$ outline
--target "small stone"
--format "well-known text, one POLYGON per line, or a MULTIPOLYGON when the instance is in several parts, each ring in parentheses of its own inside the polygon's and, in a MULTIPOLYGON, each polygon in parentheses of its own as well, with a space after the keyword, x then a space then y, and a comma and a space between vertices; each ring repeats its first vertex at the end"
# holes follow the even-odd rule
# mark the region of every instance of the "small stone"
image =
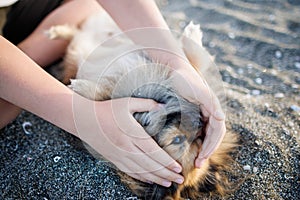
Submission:
POLYGON ((245 71, 241 68, 240 68, 237 70, 238 74, 243 74, 244 72, 245 71))
POLYGON ((269 108, 270 107, 269 103, 266 103, 264 104, 266 108, 269 108))
POLYGON ((284 129, 283 132, 284 133, 287 135, 290 135, 290 131, 286 129, 284 129))
POLYGON ((299 87, 300 86, 296 84, 292 84, 291 87, 294 89, 298 89, 299 87))
POLYGON ((251 169, 252 168, 248 165, 244 165, 246 166, 243 166, 243 169, 246 171, 250 171, 251 169))
POLYGON ((270 14, 269 16, 269 20, 272 21, 274 21, 276 17, 275 16, 275 15, 270 14))
POLYGON ((300 112, 300 107, 296 105, 293 105, 289 107, 291 108, 291 109, 296 112, 300 112))
POLYGON ((257 84, 262 84, 262 79, 260 78, 256 78, 255 81, 257 84))
POLYGON ((29 122, 24 122, 22 125, 23 131, 26 132, 24 133, 28 135, 32 133, 30 130, 30 129, 32 126, 33 125, 29 122))
POLYGON ((275 57, 279 59, 280 57, 281 59, 282 55, 281 51, 277 50, 275 53, 275 57))
POLYGON ((257 167, 253 167, 253 173, 255 173, 259 170, 258 169, 257 167))
POLYGON ((253 90, 252 89, 251 94, 255 96, 260 95, 261 91, 260 93, 260 90, 253 90))
POLYGON ((295 62, 294 65, 297 69, 300 69, 300 62, 295 62))
POLYGON ((276 98, 284 98, 286 96, 282 93, 277 93, 273 96, 276 98))
POLYGON ((59 156, 55 156, 54 158, 54 162, 56 163, 62 158, 59 156))
POLYGON ((298 89, 300 87, 296 84, 292 84, 292 88, 294 89, 298 89))
POLYGON ((276 70, 272 69, 271 71, 270 69, 270 73, 275 76, 279 74, 278 73, 276 70))
POLYGON ((288 124, 291 128, 292 127, 294 126, 294 123, 291 121, 289 121, 288 124))
POLYGON ((247 63, 247 68, 250 69, 254 68, 253 67, 253 64, 249 63, 248 65, 247 63))
POLYGON ((229 38, 231 39, 235 39, 235 34, 233 32, 229 32, 228 35, 229 38))

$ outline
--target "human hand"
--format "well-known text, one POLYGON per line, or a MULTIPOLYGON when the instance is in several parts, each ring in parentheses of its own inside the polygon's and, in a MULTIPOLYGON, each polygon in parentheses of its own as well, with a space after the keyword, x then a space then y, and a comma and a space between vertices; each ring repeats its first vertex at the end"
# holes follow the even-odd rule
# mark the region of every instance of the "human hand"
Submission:
POLYGON ((207 121, 206 131, 206 135, 202 147, 202 149, 195 161, 195 165, 198 169, 202 166, 206 159, 208 159, 218 147, 222 141, 226 131, 225 122, 225 116, 222 110, 220 103, 218 99, 214 93, 210 88, 200 72, 196 72, 190 64, 182 60, 175 59, 171 64, 175 69, 173 72, 173 81, 174 87, 178 93, 191 102, 199 105, 201 109, 202 113, 204 117, 207 121))
POLYGON ((153 182, 166 187, 170 186, 171 182, 182 183, 184 178, 178 174, 182 170, 181 166, 164 151, 157 144, 144 130, 133 117, 133 113, 138 112, 143 112, 155 109, 159 109, 160 105, 151 100, 146 99, 128 98, 123 98, 106 101, 94 102, 90 101, 90 104, 81 105, 83 100, 75 100, 75 108, 76 127, 79 133, 80 138, 86 142, 99 153, 114 164, 119 169, 134 178, 146 182, 153 182), (91 119, 92 115, 96 118, 91 119), (81 123, 83 121, 86 123, 81 123))

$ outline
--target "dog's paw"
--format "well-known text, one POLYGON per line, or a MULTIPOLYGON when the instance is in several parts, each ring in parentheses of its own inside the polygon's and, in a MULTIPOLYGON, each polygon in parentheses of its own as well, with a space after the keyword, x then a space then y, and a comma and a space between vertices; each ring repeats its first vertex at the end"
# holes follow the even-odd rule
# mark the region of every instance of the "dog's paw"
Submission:
POLYGON ((188 25, 189 26, 186 26, 182 35, 183 37, 183 41, 186 37, 186 39, 190 39, 191 40, 197 44, 201 46, 202 46, 202 39, 203 35, 200 29, 200 24, 197 24, 195 25, 192 20, 188 25))
POLYGON ((66 25, 55 25, 57 26, 53 26, 49 29, 45 31, 45 33, 48 37, 50 39, 62 39, 71 40, 77 31, 77 28, 72 26, 66 25))
POLYGON ((90 81, 81 79, 70 79, 71 83, 68 87, 77 93, 89 99, 94 100, 95 100, 97 92, 97 85, 94 83, 90 81))

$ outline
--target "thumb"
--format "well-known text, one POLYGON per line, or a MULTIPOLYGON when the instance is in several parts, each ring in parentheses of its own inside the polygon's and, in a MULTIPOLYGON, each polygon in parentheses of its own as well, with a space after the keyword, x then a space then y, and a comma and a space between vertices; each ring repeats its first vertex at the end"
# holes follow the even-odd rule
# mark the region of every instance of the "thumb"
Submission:
POLYGON ((151 99, 137 98, 129 98, 128 103, 128 108, 130 112, 130 113, 141 112, 146 112, 152 110, 159 109, 161 106, 161 104, 160 104, 155 101, 151 99))
POLYGON ((127 97, 129 98, 124 98, 113 100, 112 101, 112 110, 114 118, 114 122, 123 133, 130 137, 135 138, 144 139, 149 138, 149 136, 145 131, 141 125, 137 122, 133 116, 133 113, 138 112, 146 112, 154 109, 158 109, 159 105, 159 104, 155 102, 156 101, 149 99, 135 98, 127 97))

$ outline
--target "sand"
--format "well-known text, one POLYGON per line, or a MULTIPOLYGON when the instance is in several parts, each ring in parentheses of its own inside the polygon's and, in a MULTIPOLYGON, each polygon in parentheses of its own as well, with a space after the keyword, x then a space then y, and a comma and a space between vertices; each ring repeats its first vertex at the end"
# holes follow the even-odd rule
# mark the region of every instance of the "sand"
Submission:
MULTIPOLYGON (((240 136, 241 144, 234 156, 235 161, 234 170, 230 172, 232 181, 236 186, 235 191, 224 199, 300 199, 300 149, 299 145, 300 137, 300 25, 300 2, 295 0, 243 0, 203 0, 199 1, 161 0, 158 4, 172 29, 181 30, 191 20, 200 24, 204 34, 203 43, 207 50, 215 57, 215 61, 222 76, 224 89, 226 96, 222 101, 226 112, 228 129, 240 136)), ((0 131, 0 199, 7 199, 137 199, 125 186, 121 184, 114 170, 107 162, 96 159, 86 151, 80 140, 38 117, 25 111, 16 120, 0 131), (27 122, 32 123, 27 127, 29 134, 25 133, 21 125, 27 122)), ((219 199, 217 196, 207 199, 219 199)))

